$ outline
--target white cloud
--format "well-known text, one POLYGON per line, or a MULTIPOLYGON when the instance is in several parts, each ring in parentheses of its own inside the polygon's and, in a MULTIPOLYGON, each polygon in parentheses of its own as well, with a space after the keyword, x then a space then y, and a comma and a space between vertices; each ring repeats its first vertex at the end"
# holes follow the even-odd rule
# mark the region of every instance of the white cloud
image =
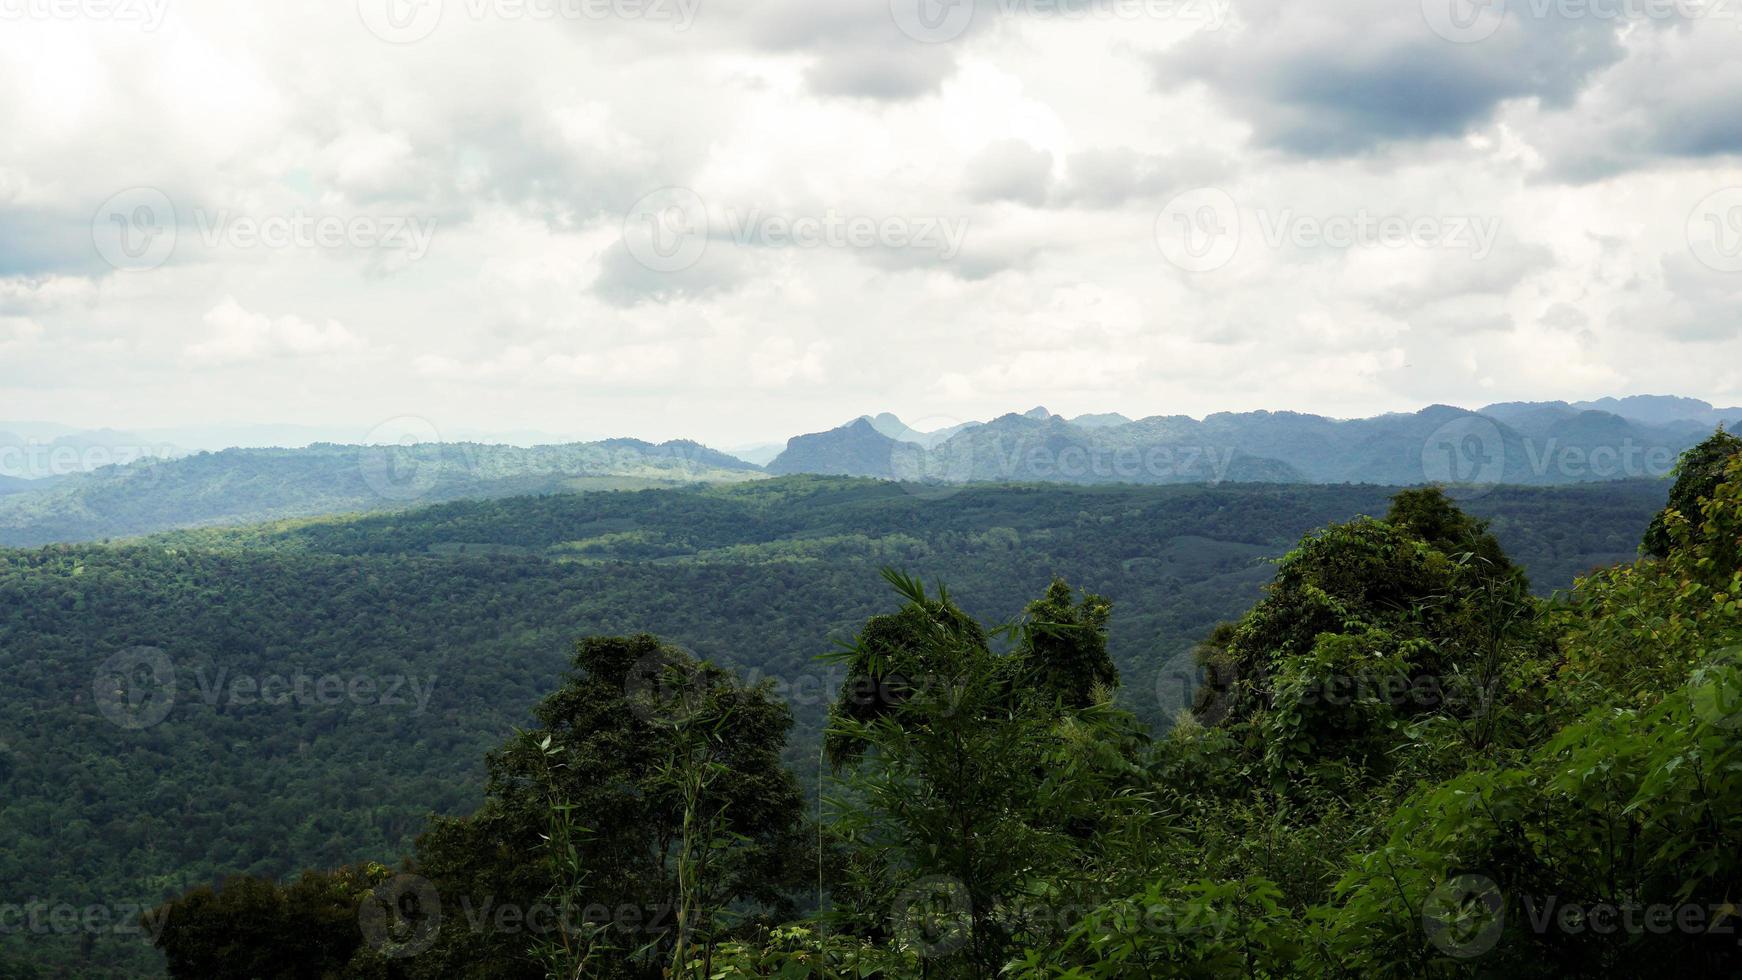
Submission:
POLYGON ((272 317, 246 310, 232 298, 227 298, 203 316, 203 322, 213 330, 208 339, 190 346, 186 351, 189 362, 198 366, 218 366, 244 363, 272 358, 290 358, 361 351, 365 344, 341 323, 331 320, 317 325, 291 315, 272 317))
POLYGON ((1433 36, 1415 2, 1245 3, 1227 25, 1164 17, 1001 15, 985 0, 960 39, 926 46, 903 37, 884 2, 706 0, 687 29, 630 19, 558 25, 450 9, 428 39, 390 46, 368 32, 350 1, 313 7, 179 0, 155 32, 119 24, 8 22, 0 37, 0 341, 7 346, 0 398, 28 383, 32 414, 78 424, 175 425, 220 413, 243 420, 353 424, 415 414, 452 429, 516 428, 743 443, 827 427, 867 411, 973 419, 1041 403, 1064 414, 1117 409, 1133 416, 1265 407, 1359 415, 1426 404, 1668 391, 1741 402, 1742 331, 1732 321, 1742 276, 1692 261, 1687 219, 1703 198, 1742 181, 1735 116, 1734 24, 1533 23, 1521 4, 1492 39, 1461 46, 1433 36), (1156 214, 1176 194, 1204 186, 1225 190, 1249 222, 1286 213, 1323 222, 1360 213, 1499 222, 1492 253, 1479 258, 1444 249, 1272 246, 1253 223, 1228 266, 1197 274, 1170 265, 1156 245, 1156 214), (436 229, 427 256, 363 247, 251 249, 201 240, 198 217, 218 212, 262 222, 299 213, 413 222, 436 229), (734 241, 727 217, 938 222, 965 229, 959 255, 893 245, 798 247, 734 241), (97 205, 132 187, 157 187, 175 203, 176 249, 161 268, 118 273, 93 245, 97 205), (716 222, 698 261, 675 271, 650 268, 621 244, 625 212, 651 190, 691 188, 716 222), (1698 353, 1666 362, 1664 344, 1698 353))

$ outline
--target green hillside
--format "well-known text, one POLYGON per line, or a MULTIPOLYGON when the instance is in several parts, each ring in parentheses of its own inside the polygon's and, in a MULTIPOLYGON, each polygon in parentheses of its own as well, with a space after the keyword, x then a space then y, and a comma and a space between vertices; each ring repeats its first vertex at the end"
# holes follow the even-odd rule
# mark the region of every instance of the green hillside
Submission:
MULTIPOLYGON (((888 604, 878 568, 892 564, 947 584, 966 611, 992 619, 1009 614, 1061 576, 1114 601, 1109 648, 1124 677, 1122 702, 1149 725, 1167 724, 1183 707, 1198 673, 1187 653, 1214 626, 1251 606, 1277 557, 1313 528, 1386 509, 1387 488, 1338 486, 974 487, 955 492, 847 479, 793 477, 734 486, 463 501, 407 512, 184 532, 119 544, 0 550, 0 840, 0 877, 18 894, 60 903, 155 902, 231 871, 278 877, 299 869, 404 853, 430 811, 464 813, 477 802, 484 750, 500 743, 562 672, 574 637, 653 631, 750 679, 773 678, 798 720, 786 757, 803 782, 814 781, 819 728, 841 674, 814 661, 888 604), (101 702, 111 658, 139 647, 161 652, 173 674, 173 699, 161 720, 136 729, 116 724, 160 702, 101 702), (320 696, 322 678, 341 686, 320 696)), ((1545 592, 1596 565, 1630 557, 1668 487, 1647 481, 1551 489, 1503 488, 1469 503, 1545 592)), ((75 940, 16 935, 2 940, 15 953, 79 957, 75 940)), ((129 971, 149 967, 154 955, 134 939, 83 938, 107 958, 129 955, 129 971)))

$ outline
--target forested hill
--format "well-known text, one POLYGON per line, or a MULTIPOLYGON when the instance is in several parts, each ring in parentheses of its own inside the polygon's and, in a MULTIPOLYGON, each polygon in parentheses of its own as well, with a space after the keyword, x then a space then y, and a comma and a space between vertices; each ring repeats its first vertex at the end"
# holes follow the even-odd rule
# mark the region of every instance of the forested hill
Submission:
POLYGON ((1350 421, 1293 412, 1218 413, 1205 418, 1096 415, 1067 420, 1043 409, 921 432, 886 413, 792 440, 765 468, 688 440, 655 444, 632 439, 531 447, 441 442, 365 446, 319 443, 298 449, 231 449, 64 473, 54 467, 24 482, 3 478, 18 462, 73 461, 115 458, 114 451, 78 453, 73 445, 9 445, 0 432, 0 547, 131 537, 178 529, 413 508, 448 501, 545 493, 734 483, 776 475, 838 475, 930 484, 949 490, 972 484, 1162 485, 1235 483, 1520 486, 1554 486, 1668 477, 1676 456, 1723 424, 1742 422, 1742 412, 1684 399, 1629 399, 1575 406, 1557 402, 1497 404, 1476 412, 1444 405, 1350 421))
MULTIPOLYGON (((1123 698, 1142 719, 1159 724, 1178 711, 1194 672, 1186 653, 1215 624, 1242 614, 1274 571, 1267 563, 1316 527, 1387 509, 1387 488, 1330 486, 974 487, 959 490, 797 476, 736 486, 462 501, 408 512, 179 533, 137 543, 0 551, 0 840, 0 879, 15 896, 72 904, 158 901, 230 871, 272 875, 404 852, 429 811, 464 812, 479 799, 482 752, 499 743, 562 673, 576 636, 652 631, 752 678, 774 678, 799 720, 787 757, 804 779, 815 773, 818 725, 840 679, 813 659, 890 602, 877 570, 889 564, 946 584, 966 609, 991 621, 1013 616, 1057 574, 1113 600, 1110 649, 1124 677, 1123 698), (124 728, 92 696, 115 656, 141 647, 160 652, 174 696, 160 721, 124 728), (262 698, 263 681, 336 678, 342 694, 262 698)), ((1668 489, 1659 481, 1545 489, 1499 488, 1464 505, 1485 518, 1543 592, 1596 565, 1628 559, 1668 489)), ((88 964, 125 956, 134 969, 149 969, 153 954, 128 939, 0 935, 14 954, 88 964)))
MULTIPOLYGON (((171 546, 335 554, 531 557, 567 563, 751 564, 877 559, 954 563, 956 548, 1007 540, 1008 549, 1026 548, 1051 560, 1116 561, 1128 572, 1212 555, 1215 541, 1267 548, 1294 542, 1305 530, 1358 513, 1379 513, 1396 488, 1378 486, 1210 485, 1082 487, 1043 485, 949 487, 801 476, 733 485, 636 492, 569 494, 449 502, 415 511, 165 533, 149 540, 171 546), (1171 555, 1156 554, 1183 535, 1190 539, 1171 555)), ((1469 512, 1490 519, 1503 545, 1531 571, 1540 592, 1562 587, 1589 568, 1634 557, 1639 529, 1661 507, 1669 488, 1663 481, 1639 480, 1556 488, 1499 487, 1461 501, 1469 512), (1583 515, 1580 521, 1559 522, 1569 510, 1583 515)))
POLYGON ((1118 416, 1087 416, 1069 420, 1042 409, 918 434, 892 415, 858 419, 832 430, 795 437, 767 467, 773 473, 818 473, 951 483, 1044 481, 1074 483, 1300 482, 1388 484, 1461 483, 1545 485, 1666 476, 1679 453, 1710 435, 1715 426, 1742 421, 1742 409, 1715 409, 1706 403, 1647 399, 1578 407, 1559 402, 1496 404, 1476 412, 1440 404, 1415 412, 1346 420, 1295 412, 1215 413, 1204 418, 1157 416, 1134 421, 1118 416))
POLYGON ((300 449, 233 449, 172 459, 151 459, 58 477, 0 488, 0 545, 19 546, 141 535, 169 529, 365 511, 402 509, 446 500, 594 489, 606 490, 681 485, 696 481, 732 482, 761 476, 760 468, 692 442, 649 443, 621 438, 602 442, 525 448, 467 443, 427 443, 404 446, 315 445, 300 449))

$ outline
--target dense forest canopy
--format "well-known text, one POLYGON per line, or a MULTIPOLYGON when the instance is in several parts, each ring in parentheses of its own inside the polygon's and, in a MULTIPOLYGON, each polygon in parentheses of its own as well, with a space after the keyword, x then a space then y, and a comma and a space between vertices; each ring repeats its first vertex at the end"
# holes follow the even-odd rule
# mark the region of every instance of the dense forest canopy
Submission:
POLYGON ((1565 598, 1539 599, 1489 529, 1435 489, 1400 491, 1383 517, 1336 522, 1309 534, 1281 560, 1263 596, 1196 651, 1216 679, 1169 730, 1153 734, 1113 698, 1119 675, 1106 655, 1108 600, 1056 581, 1003 624, 984 623, 917 579, 886 569, 892 610, 873 616, 834 657, 850 670, 829 711, 829 781, 813 819, 776 757, 791 720, 767 685, 747 685, 648 636, 579 641, 570 678, 537 709, 537 723, 491 752, 484 805, 470 816, 436 820, 394 870, 382 862, 309 873, 287 886, 245 878, 200 888, 151 912, 173 976, 237 976, 230 937, 247 934, 260 976, 987 977, 1734 975, 1742 966, 1734 889, 1742 871, 1742 519, 1742 455, 1732 455, 1702 495, 1722 435, 1693 454, 1659 520, 1666 552, 1592 574, 1565 598), (494 918, 470 911, 501 900, 494 918))
MULTIPOLYGON (((494 799, 515 799, 523 844, 537 792, 503 783, 497 758, 539 758, 513 730, 559 679, 572 637, 661 634, 675 664, 704 658, 725 668, 774 715, 747 702, 721 724, 756 718, 759 743, 794 774, 808 828, 800 868, 786 851, 758 892, 718 892, 715 878, 664 905, 705 922, 707 956, 757 923, 787 923, 784 942, 889 932, 865 911, 939 876, 905 879, 866 857, 922 845, 918 828, 893 834, 878 806, 920 818, 898 795, 935 778, 917 712, 972 696, 984 699, 953 753, 1005 746, 993 785, 937 783, 950 791, 992 792, 999 809, 1055 809, 1064 825, 1029 829, 1053 868, 1090 868, 1108 792, 1135 815, 1118 824, 1143 837, 1154 794, 1151 738, 1171 730, 1199 680, 1222 676, 1198 641, 1226 635, 1270 579, 1302 564, 1267 565, 1303 535, 1366 513, 1397 548, 1422 548, 1423 587, 1492 581, 1507 603, 1535 608, 1516 575, 1472 572, 1470 561, 1517 562, 1541 596, 1589 568, 1629 558, 1669 488, 1645 482, 1548 489, 1500 488, 1465 503, 1483 529, 1438 498, 1371 487, 969 487, 949 494, 865 481, 797 477, 726 487, 458 502, 407 513, 185 532, 137 543, 0 552, 0 648, 10 667, 0 775, 6 786, 4 876, 25 894, 65 907, 147 908, 239 873, 255 877, 233 894, 298 917, 291 931, 331 958, 350 948, 349 933, 308 924, 350 921, 360 896, 399 887, 401 858, 462 869, 494 799), (986 641, 899 682, 877 671, 881 617, 931 617, 980 625, 986 641), (891 601, 884 566, 904 567, 951 590, 891 601), (1053 698, 1012 700, 995 694, 1011 670, 1053 698), (804 919, 861 894, 858 924, 804 919), (825 729, 857 750, 819 759, 825 729), (1088 752, 1100 767, 1074 774, 1062 765, 1088 752), (895 752, 914 753, 893 770, 873 764, 895 752), (816 807, 824 814, 819 892, 816 807), (133 699, 140 686, 170 702, 133 699)), ((156 957, 139 936, 81 929, 7 934, 8 969, 61 962, 138 976, 156 957)), ((506 844, 513 889, 485 875, 477 900, 547 896, 560 885, 546 853, 506 844)), ((693 750, 670 776, 700 800, 687 811, 708 822, 720 782, 705 736, 686 729, 693 750)), ((1409 651, 1467 633, 1403 622, 1387 610, 1363 628, 1392 631, 1399 664, 1425 663, 1409 651)), ((650 844, 641 888, 676 896, 675 832, 665 825, 666 852, 650 844)), ((973 947, 982 967, 1034 937, 989 923, 973 947)), ((583 927, 570 938, 572 949, 598 949, 593 966, 634 952, 633 943, 583 927)), ((563 790, 546 809, 573 814, 572 839, 604 830, 563 802, 563 790)), ((1288 874, 1272 867, 1268 878, 1288 896, 1320 896, 1288 874)), ((1232 786, 1228 769, 1182 772, 1184 782, 1232 786)), ((750 859, 732 834, 709 868, 750 859)), ((512 946, 535 976, 548 946, 512 946)), ((1386 724, 1420 725, 1436 713, 1389 711, 1386 724)), ((200 899, 231 916, 230 886, 200 899)), ((171 935, 236 934, 208 922, 171 935)), ((1074 905, 1098 909, 1111 893, 1088 891, 1074 905)), ((536 728, 566 745, 543 708, 536 728)), ((1148 864, 1127 862, 1134 896, 1148 864)), ((1012 869, 986 868, 989 882, 1009 882, 1012 869)), ((927 899, 960 904, 953 885, 927 899)), ((975 903, 1004 898, 974 883, 975 903)), ((1214 740, 1234 736, 1206 715, 1214 740)), ((254 962, 308 962, 290 954, 254 962)))

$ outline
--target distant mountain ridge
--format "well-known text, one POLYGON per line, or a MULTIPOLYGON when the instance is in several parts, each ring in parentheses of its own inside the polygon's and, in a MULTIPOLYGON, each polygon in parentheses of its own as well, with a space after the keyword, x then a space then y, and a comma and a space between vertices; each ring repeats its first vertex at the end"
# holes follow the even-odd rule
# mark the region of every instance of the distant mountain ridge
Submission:
POLYGON ((632 438, 528 448, 468 443, 429 443, 406 446, 365 446, 318 443, 302 449, 236 449, 114 466, 52 479, 48 487, 0 494, 0 546, 21 546, 139 535, 171 529, 393 509, 459 499, 479 499, 596 489, 640 489, 702 482, 726 483, 762 477, 760 467, 688 440, 653 444, 632 438))
POLYGON ((172 529, 397 509, 450 500, 743 481, 773 475, 851 476, 944 486, 1004 482, 1162 485, 1203 483, 1420 485, 1425 483, 1544 486, 1668 475, 1678 456, 1721 424, 1742 429, 1742 408, 1720 409, 1696 398, 1637 396, 1577 402, 1500 402, 1475 411, 1446 405, 1347 421, 1286 410, 1131 418, 1113 412, 1065 418, 1043 408, 921 431, 890 412, 862 416, 832 430, 795 436, 781 449, 753 446, 751 461, 687 440, 654 443, 632 438, 526 447, 464 442, 375 447, 319 442, 298 449, 256 448, 185 454, 165 449, 128 464, 127 450, 151 449, 148 439, 113 430, 78 430, 49 423, 0 423, 0 547, 142 535, 172 529), (48 478, 21 480, 47 466, 48 478))
POLYGON ((1416 412, 1347 420, 1287 411, 1212 414, 1200 420, 1185 416, 1154 416, 1133 421, 1115 413, 1066 419, 1042 408, 928 434, 914 431, 891 413, 863 417, 836 429, 796 437, 766 467, 774 474, 808 473, 947 483, 986 482, 1067 482, 1072 483, 1289 482, 1386 484, 1455 483, 1544 485, 1665 476, 1679 454, 1719 425, 1742 426, 1742 408, 1718 409, 1701 400, 1659 395, 1585 402, 1501 403, 1475 411, 1438 404, 1416 412))

